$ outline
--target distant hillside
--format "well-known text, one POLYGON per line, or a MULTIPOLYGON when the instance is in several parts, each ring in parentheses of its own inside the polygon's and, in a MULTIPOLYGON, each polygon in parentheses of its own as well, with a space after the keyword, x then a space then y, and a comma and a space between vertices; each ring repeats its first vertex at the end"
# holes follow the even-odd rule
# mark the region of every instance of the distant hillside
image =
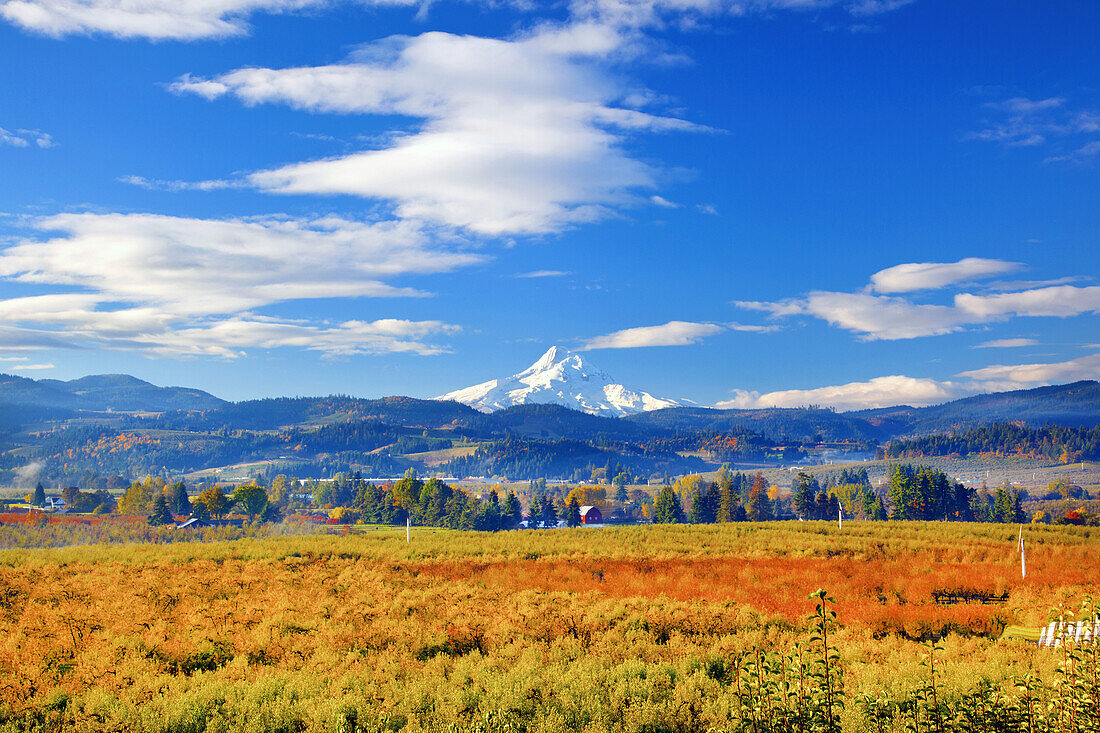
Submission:
POLYGON ((1093 381, 1080 381, 1070 384, 979 395, 939 405, 921 408, 895 407, 846 413, 845 415, 866 420, 890 437, 922 435, 994 423, 1021 423, 1034 427, 1050 424, 1069 426, 1100 426, 1100 383, 1093 381))
POLYGON ((37 380, 0 373, 0 403, 19 405, 102 412, 126 412, 139 411, 158 412, 170 410, 206 410, 226 403, 222 400, 202 390, 178 387, 160 387, 128 375, 92 375, 69 381, 47 379, 37 380))
POLYGON ((884 458, 909 458, 929 456, 963 455, 996 453, 1001 454, 1037 456, 1066 463, 1088 460, 1100 460, 1100 426, 1074 427, 1051 425, 1036 428, 1005 423, 996 423, 953 432, 892 441, 880 451, 884 458))
POLYGON ((197 413, 180 411, 163 415, 156 422, 156 427, 191 430, 216 430, 221 428, 255 430, 268 430, 291 426, 367 420, 379 420, 392 425, 427 428, 442 427, 462 420, 474 420, 482 415, 475 410, 459 403, 394 396, 377 399, 365 399, 335 395, 324 397, 272 398, 222 404, 216 408, 197 413))
POLYGON ((471 417, 461 419, 458 424, 477 432, 488 434, 510 434, 518 436, 548 440, 568 439, 579 440, 642 440, 669 432, 664 426, 647 425, 617 418, 593 415, 556 404, 529 404, 519 405, 488 414, 476 413, 471 417))
POLYGON ((621 417, 594 415, 558 404, 520 404, 486 414, 459 402, 399 397, 364 399, 345 396, 274 398, 228 403, 198 389, 159 387, 127 375, 97 375, 65 382, 0 375, 0 481, 11 481, 16 470, 33 462, 42 464, 44 475, 60 481, 95 474, 132 476, 179 473, 270 461, 299 476, 330 476, 342 471, 377 477, 398 476, 410 467, 451 471, 458 475, 507 475, 513 478, 584 477, 609 466, 642 477, 712 469, 723 463, 790 463, 807 457, 816 443, 849 443, 863 453, 893 440, 884 450, 935 455, 970 450, 1026 451, 1035 454, 1095 455, 1095 432, 1080 436, 1059 433, 1058 441, 1007 429, 1005 423, 1040 427, 1050 424, 1072 428, 1100 426, 1100 384, 1092 382, 982 395, 931 407, 900 407, 844 413, 812 408, 725 410, 696 407, 674 407, 621 417), (897 439, 963 431, 997 423, 1002 427, 964 436, 944 436, 926 443, 903 445, 897 439))
POLYGON ((794 408, 774 408, 753 410, 677 407, 629 416, 626 420, 644 425, 680 430, 722 432, 750 430, 780 441, 823 441, 830 442, 853 441, 879 441, 889 436, 877 426, 861 417, 824 409, 794 408))

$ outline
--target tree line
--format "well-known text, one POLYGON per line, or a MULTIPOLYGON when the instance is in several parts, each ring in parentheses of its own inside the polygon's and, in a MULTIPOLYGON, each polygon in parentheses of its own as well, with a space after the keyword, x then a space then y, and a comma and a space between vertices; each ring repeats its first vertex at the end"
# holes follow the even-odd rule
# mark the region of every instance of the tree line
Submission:
POLYGON ((1100 459, 1100 426, 1088 427, 1069 427, 1052 425, 1036 428, 1007 423, 1000 423, 970 428, 966 430, 891 442, 880 450, 880 458, 905 458, 927 456, 965 455, 986 453, 1031 455, 1069 463, 1100 459))

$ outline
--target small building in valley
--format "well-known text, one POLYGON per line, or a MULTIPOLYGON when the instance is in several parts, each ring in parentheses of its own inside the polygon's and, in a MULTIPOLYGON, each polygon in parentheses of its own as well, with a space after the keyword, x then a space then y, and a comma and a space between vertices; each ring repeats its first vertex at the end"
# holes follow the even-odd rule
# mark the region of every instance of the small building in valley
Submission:
POLYGON ((602 513, 598 507, 592 506, 582 506, 579 510, 580 517, 583 524, 599 524, 604 522, 602 513))

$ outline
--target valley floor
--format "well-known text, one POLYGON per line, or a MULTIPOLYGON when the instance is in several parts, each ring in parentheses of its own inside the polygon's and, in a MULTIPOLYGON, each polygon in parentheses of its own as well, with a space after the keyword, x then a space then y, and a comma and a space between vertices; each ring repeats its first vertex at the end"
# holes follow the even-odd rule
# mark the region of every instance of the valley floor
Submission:
POLYGON ((656 526, 486 534, 420 529, 406 543, 404 530, 383 529, 340 536, 305 535, 204 543, 107 545, 0 552, 0 730, 177 731, 574 730, 578 731, 775 730, 803 715, 825 726, 820 680, 830 680, 837 730, 902 730, 911 716, 933 715, 923 701, 929 673, 920 663, 933 653, 943 712, 964 713, 980 694, 986 710, 1021 711, 1013 677, 1032 675, 1035 699, 1056 700, 1062 652, 998 638, 1007 624, 1045 625, 1054 607, 1076 608, 1100 578, 1100 534, 1093 528, 1027 526, 1028 578, 1021 578, 1015 526, 926 523, 776 523, 696 526, 656 526), (838 624, 826 624, 833 667, 822 677, 820 639, 814 640, 810 593, 822 586, 834 597, 838 624), (789 687, 801 664, 802 687, 789 687), (940 639, 938 652, 922 642, 940 639))

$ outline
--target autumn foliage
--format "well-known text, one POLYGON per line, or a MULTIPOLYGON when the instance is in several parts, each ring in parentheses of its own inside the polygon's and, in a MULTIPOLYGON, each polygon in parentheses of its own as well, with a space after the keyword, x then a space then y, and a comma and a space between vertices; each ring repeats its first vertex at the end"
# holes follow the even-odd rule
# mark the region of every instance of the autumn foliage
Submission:
POLYGON ((939 693, 951 705, 976 691, 977 680, 1017 703, 1013 675, 1032 675, 1035 699, 1054 699, 1061 652, 997 640, 1004 624, 1045 624, 1050 606, 1078 604, 1100 576, 1099 541, 1087 528, 1044 526, 1027 529, 1029 578, 1021 579, 1014 530, 1005 526, 890 523, 771 522, 486 533, 415 527, 408 544, 403 529, 356 530, 344 535, 273 535, 229 542, 107 545, 0 552, 0 730, 147 731, 257 730, 338 731, 426 730, 549 731, 781 730, 749 725, 755 716, 845 731, 865 731, 881 712, 898 731, 927 683, 925 640, 936 640, 939 693), (789 683, 800 668, 804 685, 784 702, 760 697, 789 683), (835 601, 816 622, 823 598, 807 594, 824 586, 835 601))

